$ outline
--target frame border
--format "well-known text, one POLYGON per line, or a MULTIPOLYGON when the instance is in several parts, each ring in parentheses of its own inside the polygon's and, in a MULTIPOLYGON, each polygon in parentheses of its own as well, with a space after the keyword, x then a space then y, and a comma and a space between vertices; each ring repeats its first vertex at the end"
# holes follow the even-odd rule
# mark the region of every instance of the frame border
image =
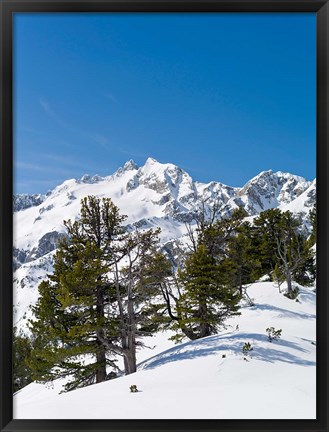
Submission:
POLYGON ((0 89, 1 93, 0 106, 0 206, 1 210, 0 227, 0 347, 0 431, 6 432, 21 431, 132 431, 149 430, 162 432, 169 431, 217 430, 224 431, 295 431, 304 432, 314 430, 321 432, 327 431, 329 423, 328 402, 328 360, 329 346, 326 335, 329 331, 328 320, 329 305, 327 288, 329 280, 328 252, 329 240, 328 231, 329 209, 329 85, 329 0, 207 0, 203 2, 199 0, 100 0, 93 1, 85 0, 35 0, 30 2, 26 0, 0 0, 0 47, 1 52, 0 65, 0 89), (13 226, 12 213, 13 179, 13 79, 12 75, 13 45, 13 14, 21 12, 200 12, 314 12, 317 16, 317 119, 316 123, 317 163, 316 175, 317 179, 317 219, 319 227, 317 238, 317 387, 317 420, 133 420, 13 420, 12 377, 12 327, 13 284, 12 261, 13 226))

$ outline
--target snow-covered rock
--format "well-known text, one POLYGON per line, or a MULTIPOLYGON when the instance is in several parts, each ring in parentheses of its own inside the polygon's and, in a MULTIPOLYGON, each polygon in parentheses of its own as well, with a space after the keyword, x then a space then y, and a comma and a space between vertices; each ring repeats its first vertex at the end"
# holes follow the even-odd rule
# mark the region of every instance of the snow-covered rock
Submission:
POLYGON ((13 211, 16 212, 33 206, 37 206, 41 204, 45 198, 45 196, 40 194, 17 194, 13 196, 13 211))

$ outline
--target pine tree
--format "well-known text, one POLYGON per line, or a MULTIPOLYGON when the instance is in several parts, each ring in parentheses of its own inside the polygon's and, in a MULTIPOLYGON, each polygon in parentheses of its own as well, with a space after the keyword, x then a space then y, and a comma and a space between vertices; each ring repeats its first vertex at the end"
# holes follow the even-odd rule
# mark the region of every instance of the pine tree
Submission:
POLYGON ((188 233, 191 243, 190 252, 178 272, 178 278, 172 273, 166 276, 162 285, 162 292, 168 314, 172 321, 172 328, 179 333, 172 339, 179 341, 185 336, 192 340, 215 333, 219 328, 224 327, 225 320, 230 316, 238 313, 238 304, 240 297, 237 283, 231 283, 229 275, 232 275, 232 269, 227 260, 228 246, 230 241, 238 233, 247 212, 240 208, 233 211, 232 215, 226 217, 220 220, 216 219, 217 213, 216 207, 207 215, 203 204, 203 211, 198 215, 197 228, 193 231, 192 226, 188 226, 188 233), (225 260, 227 265, 222 265, 225 260))
POLYGON ((137 367, 136 362, 136 351, 138 346, 143 346, 143 344, 139 339, 145 336, 149 336, 156 331, 160 323, 157 318, 161 305, 153 300, 160 295, 159 278, 155 284, 155 273, 156 271, 155 262, 159 240, 158 237, 160 230, 153 230, 152 229, 142 232, 128 233, 120 246, 120 250, 125 260, 125 265, 119 268, 117 262, 113 269, 116 291, 116 299, 118 306, 118 327, 121 343, 120 347, 116 346, 108 339, 106 328, 102 340, 108 348, 124 356, 125 372, 128 374, 135 372, 137 367))
POLYGON ((243 286, 254 282, 257 278, 257 273, 261 263, 259 261, 254 253, 251 237, 251 225, 247 222, 243 222, 236 230, 235 234, 228 239, 225 257, 220 263, 222 273, 225 278, 226 284, 234 288, 238 288, 241 296, 243 295, 243 286))
POLYGON ((282 213, 279 209, 269 209, 259 214, 254 220, 254 226, 252 238, 253 248, 258 257, 261 264, 258 275, 259 277, 267 274, 270 278, 277 263, 277 255, 276 257, 277 243, 276 239, 278 231, 277 227, 281 223, 282 213))
POLYGON ((31 322, 31 328, 38 346, 33 351, 31 362, 35 379, 42 381, 68 376, 72 378, 66 386, 66 390, 104 381, 107 375, 107 366, 116 368, 114 356, 122 356, 124 360, 125 374, 136 372, 136 348, 141 345, 139 338, 152 333, 156 328, 157 305, 152 299, 160 293, 158 285, 150 283, 152 277, 153 259, 157 252, 159 231, 149 230, 142 232, 126 232, 122 224, 125 219, 110 199, 100 199, 90 196, 81 201, 81 218, 74 222, 65 221, 68 237, 62 240, 54 259, 54 273, 39 285, 40 298, 33 309, 35 317, 31 322))
POLYGON ((179 328, 181 332, 192 340, 208 336, 217 332, 219 328, 224 326, 224 321, 230 316, 239 314, 238 309, 238 303, 240 299, 238 291, 224 285, 221 276, 218 265, 214 257, 209 254, 205 245, 201 244, 187 259, 185 263, 184 269, 179 272, 179 282, 182 287, 182 293, 176 303, 176 311, 178 319, 176 323, 176 328, 179 328))
POLYGON ((90 196, 81 201, 81 218, 76 222, 65 221, 69 239, 62 240, 54 259, 54 273, 39 285, 40 298, 33 310, 35 318, 30 323, 32 332, 41 349, 34 349, 30 365, 34 368, 35 378, 42 381, 67 376, 74 377, 65 387, 69 390, 96 382, 103 382, 106 378, 106 365, 115 366, 113 359, 106 355, 108 350, 102 341, 104 334, 104 327, 117 341, 117 316, 113 305, 115 292, 113 285, 108 278, 109 265, 115 260, 114 243, 122 234, 122 223, 125 217, 120 215, 118 209, 110 199, 100 199, 90 196))
POLYGON ((307 274, 308 269, 312 266, 313 260, 310 243, 302 229, 301 221, 294 217, 290 211, 283 212, 278 209, 271 209, 261 213, 254 221, 255 227, 253 240, 255 249, 258 249, 263 272, 273 276, 273 271, 278 277, 280 272, 287 284, 289 296, 293 292, 292 283, 293 279, 304 282, 308 279, 307 274))
POLYGON ((25 336, 22 332, 18 332, 14 326, 13 333, 13 391, 15 392, 19 390, 29 384, 33 379, 31 370, 28 363, 32 348, 32 343, 29 337, 25 336))

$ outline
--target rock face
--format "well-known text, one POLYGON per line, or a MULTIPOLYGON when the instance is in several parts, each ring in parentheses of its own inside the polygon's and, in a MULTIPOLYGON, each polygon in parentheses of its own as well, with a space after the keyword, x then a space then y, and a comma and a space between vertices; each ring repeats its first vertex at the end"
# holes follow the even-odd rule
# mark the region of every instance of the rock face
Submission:
POLYGON ((289 210, 301 216, 308 229, 307 215, 315 203, 316 195, 316 184, 298 176, 281 172, 265 171, 250 180, 241 188, 231 187, 215 181, 206 184, 194 181, 187 172, 175 165, 169 163, 163 164, 150 157, 143 166, 139 167, 131 160, 127 162, 112 175, 105 177, 85 175, 79 179, 69 179, 45 195, 14 195, 14 240, 13 261, 15 288, 18 294, 16 310, 22 288, 21 279, 24 273, 24 296, 27 288, 36 291, 38 284, 51 266, 52 256, 61 238, 66 235, 63 220, 70 219, 74 220, 78 217, 81 199, 87 195, 111 198, 119 208, 121 213, 127 215, 127 229, 161 227, 160 239, 169 254, 176 259, 178 246, 186 242, 186 223, 193 223, 201 208, 210 215, 215 205, 219 218, 232 213, 235 208, 243 207, 249 215, 253 216, 266 209, 278 207, 283 210, 289 210), (38 277, 34 276, 37 270, 38 277))
POLYGON ((42 236, 38 242, 38 246, 32 249, 27 256, 25 262, 29 262, 36 259, 41 257, 53 251, 57 248, 59 240, 65 237, 65 233, 60 233, 56 231, 51 232, 47 233, 46 234, 42 236))
POLYGON ((41 204, 45 198, 45 195, 35 194, 18 194, 13 196, 13 211, 15 212, 20 211, 33 206, 37 206, 41 204))

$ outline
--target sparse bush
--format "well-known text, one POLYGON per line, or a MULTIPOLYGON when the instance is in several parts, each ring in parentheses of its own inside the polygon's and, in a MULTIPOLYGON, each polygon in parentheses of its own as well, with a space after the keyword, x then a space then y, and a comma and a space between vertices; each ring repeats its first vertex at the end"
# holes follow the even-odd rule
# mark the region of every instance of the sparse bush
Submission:
POLYGON ((137 386, 135 385, 131 385, 130 387, 130 391, 134 393, 134 392, 138 392, 137 386))
POLYGON ((251 342, 247 342, 243 345, 242 350, 242 354, 243 352, 244 356, 249 356, 251 351, 253 350, 253 348, 250 343, 251 342))
POLYGON ((280 269, 279 265, 276 263, 275 267, 272 273, 272 279, 274 283, 276 283, 280 293, 281 293, 281 286, 282 284, 285 280, 285 278, 280 269))
POLYGON ((282 329, 276 330, 274 327, 270 327, 266 329, 267 335, 268 333, 268 338, 269 342, 272 342, 273 340, 277 340, 281 337, 282 329))
POLYGON ((298 294, 299 296, 299 291, 298 287, 296 287, 291 291, 284 294, 287 298, 292 299, 297 299, 298 294))

